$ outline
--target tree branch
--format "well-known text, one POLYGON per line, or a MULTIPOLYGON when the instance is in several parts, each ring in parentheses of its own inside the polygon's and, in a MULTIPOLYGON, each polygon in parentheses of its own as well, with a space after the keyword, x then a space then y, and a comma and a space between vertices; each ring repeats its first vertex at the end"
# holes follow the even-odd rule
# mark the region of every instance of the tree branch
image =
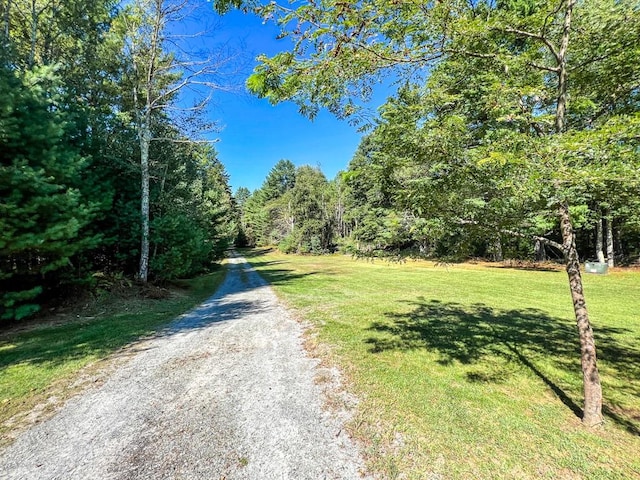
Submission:
POLYGON ((510 33, 521 36, 534 39, 540 41, 546 45, 559 63, 560 61, 560 53, 550 41, 545 36, 509 27, 504 30, 506 33, 510 33))
MULTIPOLYGON (((512 230, 506 229, 502 229, 498 228, 497 231, 501 233, 521 238, 530 239, 535 240, 555 248, 564 254, 566 250, 563 244, 554 241, 541 236, 531 234, 527 234, 520 232, 512 230)), ((480 224, 478 221, 461 219, 458 223, 462 225, 472 225, 481 227, 487 229, 492 229, 485 225, 480 224)))
POLYGON ((540 65, 536 63, 532 62, 529 62, 528 65, 534 68, 540 69, 541 70, 548 71, 554 73, 558 73, 559 71, 559 67, 549 67, 544 65, 540 65))

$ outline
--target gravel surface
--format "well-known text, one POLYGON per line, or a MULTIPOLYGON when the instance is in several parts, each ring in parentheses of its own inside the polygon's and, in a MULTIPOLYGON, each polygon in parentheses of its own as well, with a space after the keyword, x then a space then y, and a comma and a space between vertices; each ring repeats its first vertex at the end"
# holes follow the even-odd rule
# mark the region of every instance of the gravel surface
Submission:
POLYGON ((157 337, 137 344, 129 360, 117 368, 104 384, 70 400, 53 418, 28 430, 0 454, 0 479, 196 479, 219 480, 243 479, 276 480, 359 479, 362 465, 357 448, 343 431, 340 416, 323 408, 323 386, 316 382, 319 374, 327 375, 316 361, 308 357, 302 346, 303 329, 278 301, 272 291, 241 257, 230 258, 229 273, 217 294, 195 310, 177 320, 157 337))

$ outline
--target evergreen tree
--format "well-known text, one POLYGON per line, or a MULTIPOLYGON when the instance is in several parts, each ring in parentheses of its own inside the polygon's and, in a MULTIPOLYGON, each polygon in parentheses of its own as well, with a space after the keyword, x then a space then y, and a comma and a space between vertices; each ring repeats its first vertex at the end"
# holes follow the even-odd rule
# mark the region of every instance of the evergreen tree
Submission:
POLYGON ((12 93, 0 95, 0 215, 0 292, 0 319, 23 318, 38 309, 37 297, 46 288, 55 285, 55 279, 65 271, 72 269, 71 257, 96 244, 96 238, 83 236, 82 231, 92 219, 94 207, 91 202, 81 196, 79 189, 85 161, 78 153, 63 142, 66 124, 64 112, 56 108, 56 98, 50 94, 56 90, 57 80, 52 68, 42 67, 22 73, 14 70, 4 61, 0 68, 0 91, 12 93))

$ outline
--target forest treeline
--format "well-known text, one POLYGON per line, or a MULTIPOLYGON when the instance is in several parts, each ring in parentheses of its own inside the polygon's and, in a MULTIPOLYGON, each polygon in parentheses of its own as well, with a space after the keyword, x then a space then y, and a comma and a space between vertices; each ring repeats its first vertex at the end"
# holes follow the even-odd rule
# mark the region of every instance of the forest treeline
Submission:
MULTIPOLYGON (((440 175, 438 188, 447 188, 438 193, 463 205, 467 214, 463 219, 443 201, 436 201, 428 212, 408 208, 404 202, 411 179, 398 171, 397 158, 385 155, 384 146, 377 142, 377 132, 364 137, 348 168, 329 181, 320 168, 307 165, 296 167, 290 160, 281 160, 271 170, 260 188, 252 192, 242 187, 236 191, 235 196, 240 216, 238 246, 276 246, 284 253, 318 254, 340 252, 359 256, 393 258, 409 257, 443 259, 454 261, 476 258, 491 260, 562 261, 563 253, 545 241, 560 242, 560 224, 542 199, 537 204, 519 205, 514 197, 500 198, 496 195, 488 201, 480 195, 500 182, 495 168, 481 165, 455 174, 440 175), (473 190, 461 191, 464 180, 474 182, 478 198, 466 197, 473 190), (525 215, 524 206, 532 208, 525 215), (514 222, 522 227, 514 230, 514 222)), ((585 196, 584 203, 571 209, 577 224, 576 239, 581 258, 593 261, 603 259, 610 265, 637 264, 640 253, 640 192, 621 189, 608 200, 616 203, 617 209, 597 203, 591 195, 585 196)), ((423 195, 436 194, 425 189, 423 195)))
POLYGON ((205 73, 204 61, 179 63, 169 38, 172 16, 185 15, 186 2, 169 5, 162 1, 144 0, 130 2, 59 0, 13 0, 0 2, 0 313, 1 320, 23 318, 37 311, 48 298, 71 296, 80 289, 91 289, 140 274, 143 224, 148 221, 148 270, 155 281, 187 276, 208 270, 236 236, 235 207, 224 168, 211 145, 201 141, 202 105, 181 109, 180 86, 197 71, 205 73), (147 151, 147 185, 143 180, 145 139, 147 151), (145 216, 143 200, 146 196, 148 209, 145 216))
POLYGON ((340 117, 362 124, 361 100, 370 98, 373 88, 387 78, 398 90, 382 107, 346 171, 329 182, 315 169, 303 166, 298 177, 274 197, 271 178, 243 204, 242 224, 249 244, 279 244, 284 251, 323 251, 341 248, 361 254, 384 255, 413 252, 423 255, 465 258, 469 256, 563 259, 568 269, 573 291, 580 297, 579 260, 594 259, 611 264, 637 261, 640 243, 640 10, 632 0, 559 0, 555 2, 528 0, 412 2, 366 1, 354 8, 352 2, 305 2, 293 9, 274 2, 216 0, 220 10, 233 6, 250 9, 281 28, 281 37, 292 41, 290 51, 262 56, 247 84, 251 92, 274 103, 289 101, 298 104, 301 113, 313 118, 322 107, 340 117))

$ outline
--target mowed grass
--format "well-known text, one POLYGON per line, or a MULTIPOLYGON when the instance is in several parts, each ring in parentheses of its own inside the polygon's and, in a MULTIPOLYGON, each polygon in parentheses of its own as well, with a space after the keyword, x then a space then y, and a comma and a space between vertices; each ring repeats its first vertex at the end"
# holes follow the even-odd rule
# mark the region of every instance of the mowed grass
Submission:
POLYGON ((319 343, 330 345, 330 360, 339 364, 346 373, 348 386, 360 399, 350 431, 363 441, 369 466, 391 478, 418 479, 606 479, 640 478, 640 272, 615 271, 606 276, 584 275, 585 290, 597 342, 607 416, 605 426, 591 431, 581 425, 582 390, 579 347, 566 275, 563 271, 538 271, 469 264, 441 266, 426 262, 388 263, 357 260, 344 256, 296 256, 256 250, 243 252, 262 275, 271 282, 281 298, 312 323, 319 343))
POLYGON ((119 349, 143 337, 154 334, 164 325, 209 297, 223 280, 226 270, 222 267, 213 273, 190 280, 181 281, 168 298, 154 299, 132 297, 116 298, 97 303, 86 310, 38 321, 33 319, 23 326, 19 324, 9 328, 5 326, 0 332, 0 445, 9 442, 13 431, 22 427, 32 411, 41 412, 50 409, 78 389, 77 375, 82 369, 110 356, 119 349))

